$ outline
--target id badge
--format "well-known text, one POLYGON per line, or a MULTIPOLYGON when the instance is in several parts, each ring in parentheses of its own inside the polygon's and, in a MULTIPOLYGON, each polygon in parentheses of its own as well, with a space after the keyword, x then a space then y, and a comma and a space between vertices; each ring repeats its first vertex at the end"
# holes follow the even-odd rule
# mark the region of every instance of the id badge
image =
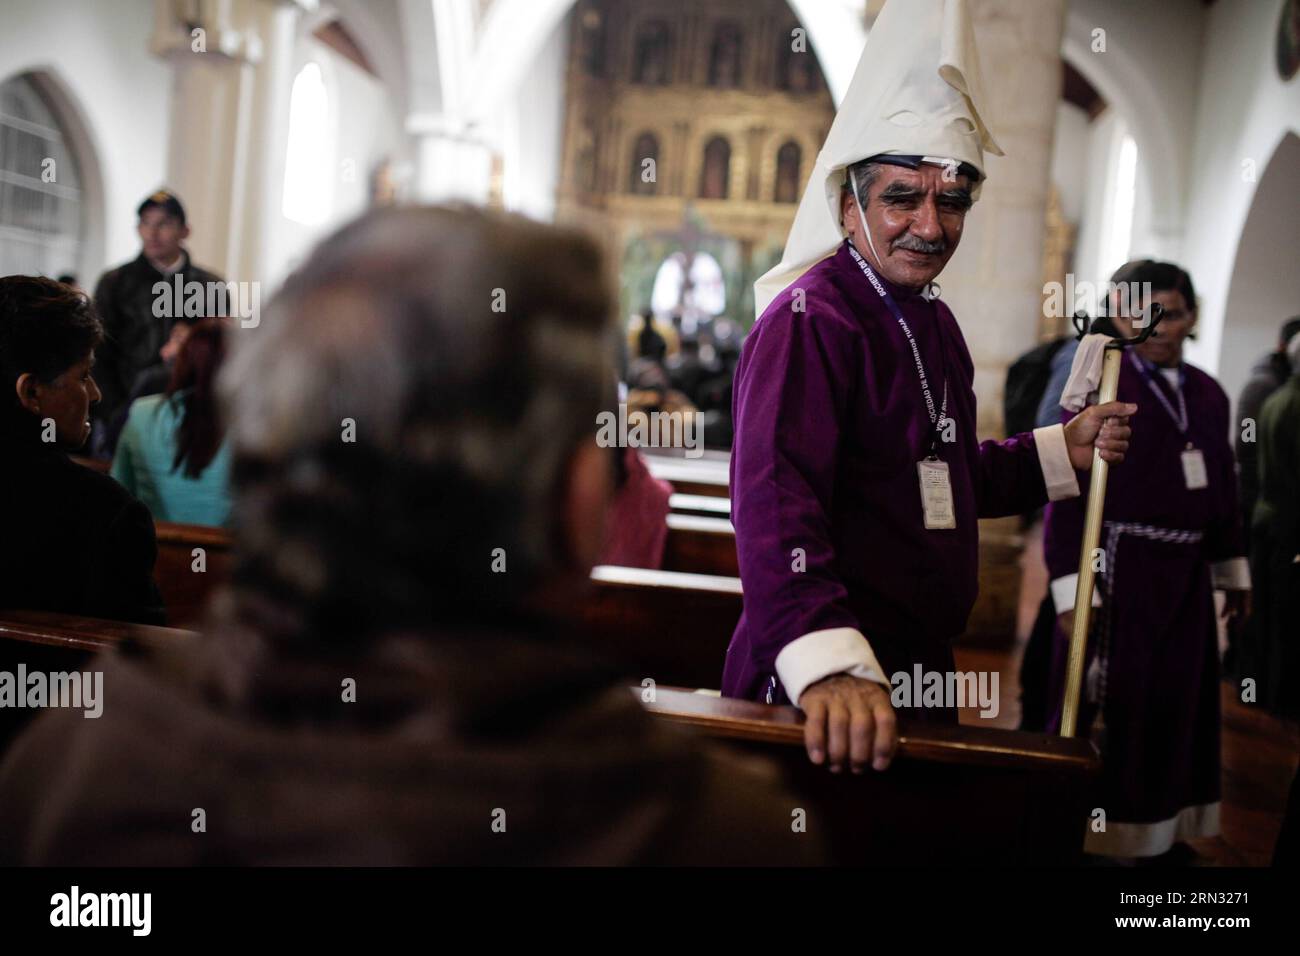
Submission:
POLYGON ((944 460, 921 460, 917 465, 925 528, 931 530, 956 528, 955 511, 948 464, 944 460))
POLYGON ((1189 449, 1182 452, 1181 456, 1186 488, 1190 490, 1202 489, 1208 487, 1208 476, 1202 449, 1189 449))

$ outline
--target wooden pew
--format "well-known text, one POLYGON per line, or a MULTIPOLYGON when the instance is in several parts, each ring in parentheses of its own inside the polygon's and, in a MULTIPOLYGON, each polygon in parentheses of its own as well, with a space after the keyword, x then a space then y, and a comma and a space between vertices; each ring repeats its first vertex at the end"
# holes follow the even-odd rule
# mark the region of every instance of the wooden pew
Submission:
POLYGON ((726 517, 671 513, 667 516, 668 532, 662 570, 735 577, 739 575, 739 570, 734 528, 726 517))
POLYGON ((19 610, 1 610, 0 615, 0 641, 18 642, 49 647, 58 651, 94 653, 132 641, 148 645, 178 640, 191 640, 198 636, 195 631, 123 622, 43 611, 19 610))
POLYGON ((647 453, 643 455, 648 469, 653 477, 668 481, 676 492, 694 495, 717 497, 729 497, 729 467, 726 459, 707 458, 691 459, 647 453))
MULTIPOLYGON (((163 642, 195 640, 197 636, 194 632, 48 612, 0 609, 0 670, 15 674, 20 664, 29 672, 62 672, 86 669, 95 654, 130 640, 147 645, 163 642)), ((26 708, 0 708, 0 758, 9 744, 40 711, 26 708)))
POLYGON ((669 506, 671 512, 679 514, 695 514, 729 519, 731 508, 730 498, 704 495, 687 494, 675 492, 670 495, 669 506))
MULTIPOLYGON (((807 812, 807 827, 822 834, 835 863, 857 865, 1070 865, 1081 861, 1083 838, 1095 795, 1100 759, 1090 741, 972 726, 944 725, 900 719, 900 748, 894 763, 886 773, 834 774, 809 762, 803 747, 802 713, 793 707, 776 707, 659 686, 647 708, 661 718, 733 749, 775 760, 781 767, 787 787, 807 812)), ((631 688, 644 699, 642 687, 631 688)))
POLYGON ((156 522, 158 557, 155 566, 155 579, 162 594, 169 624, 174 627, 192 626, 201 620, 208 601, 217 588, 229 581, 233 564, 232 541, 224 529, 203 526, 156 522), (195 570, 200 561, 205 570, 195 570))
MULTIPOLYGON (((802 744, 802 714, 794 708, 769 706, 686 691, 660 684, 647 708, 661 720, 711 739, 716 744, 775 761, 799 807, 806 811, 809 831, 819 833, 836 863, 919 866, 950 864, 981 865, 1060 865, 1078 862, 1099 766, 1097 754, 1088 741, 985 728, 900 721, 900 749, 894 765, 885 773, 833 775, 808 763, 802 744)), ((144 643, 196 641, 198 635, 190 631, 128 624, 40 612, 1 611, 0 649, 14 651, 33 668, 64 670, 80 666, 86 655, 131 640, 144 643), (44 666, 31 659, 31 650, 51 655, 44 666)))
POLYGON ((711 688, 720 684, 726 650, 741 613, 742 603, 739 578, 603 566, 592 569, 592 591, 580 614, 590 638, 627 665, 627 677, 638 681, 649 678, 657 683, 711 688))

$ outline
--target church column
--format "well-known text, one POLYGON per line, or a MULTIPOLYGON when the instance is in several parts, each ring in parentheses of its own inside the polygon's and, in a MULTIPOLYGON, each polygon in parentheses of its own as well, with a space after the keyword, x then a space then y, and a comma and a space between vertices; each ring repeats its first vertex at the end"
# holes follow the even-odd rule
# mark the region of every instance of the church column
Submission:
POLYGON ((278 200, 283 170, 277 180, 273 164, 283 159, 283 137, 287 119, 287 101, 296 23, 305 7, 289 0, 224 0, 199 6, 191 17, 177 11, 176 5, 158 0, 151 43, 152 52, 172 63, 174 70, 167 183, 181 197, 193 230, 188 244, 195 261, 231 279, 246 281, 262 278, 269 206, 278 200))
POLYGON ((1001 406, 1006 370, 1016 357, 1036 343, 1042 308, 1042 277, 1051 158, 1056 109, 1061 89, 1061 46, 1065 0, 973 0, 972 11, 986 95, 990 103, 990 125, 1005 157, 986 156, 988 179, 967 220, 961 246, 938 281, 965 334, 975 366, 975 386, 980 406, 979 434, 984 436, 1002 433, 1001 406))
POLYGON ((685 197, 689 195, 686 174, 689 163, 688 151, 690 136, 690 124, 685 121, 675 121, 672 127, 672 148, 671 195, 685 197))

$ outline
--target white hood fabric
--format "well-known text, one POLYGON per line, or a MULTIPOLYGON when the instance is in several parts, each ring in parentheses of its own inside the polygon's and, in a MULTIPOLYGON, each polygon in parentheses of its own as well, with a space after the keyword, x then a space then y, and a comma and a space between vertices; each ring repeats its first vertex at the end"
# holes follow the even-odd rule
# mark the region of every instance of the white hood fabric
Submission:
MULTIPOLYGON (((839 223, 840 194, 847 166, 877 154, 920 155, 945 161, 968 162, 984 173, 984 151, 1003 156, 985 121, 985 103, 978 58, 966 0, 889 0, 873 25, 853 77, 810 176, 787 241, 782 261, 755 283, 755 312, 760 316, 773 299, 815 263, 835 252, 845 235, 839 223)), ((971 190, 978 198, 979 184, 971 190)))

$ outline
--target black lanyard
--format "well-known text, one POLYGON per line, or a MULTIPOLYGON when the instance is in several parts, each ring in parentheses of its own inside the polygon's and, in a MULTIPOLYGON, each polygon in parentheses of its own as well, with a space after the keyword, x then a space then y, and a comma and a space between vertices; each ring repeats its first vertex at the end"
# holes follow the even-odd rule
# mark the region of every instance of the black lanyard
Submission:
POLYGON ((1129 350, 1129 357, 1135 367, 1142 376, 1150 390, 1154 393, 1173 421, 1181 434, 1186 438, 1189 426, 1189 421, 1184 392, 1186 373, 1184 368, 1180 367, 1176 392, 1179 406, 1176 410, 1166 396, 1144 361, 1129 350))
MULTIPOLYGON (((945 371, 942 403, 937 412, 927 376, 916 340, 901 310, 892 296, 880 281, 867 262, 850 242, 846 240, 847 247, 869 283, 876 291, 896 320, 910 345, 933 433, 929 451, 930 458, 935 458, 942 426, 946 418, 948 391, 945 371)), ((940 355, 943 360, 942 341, 940 341, 940 355)))

